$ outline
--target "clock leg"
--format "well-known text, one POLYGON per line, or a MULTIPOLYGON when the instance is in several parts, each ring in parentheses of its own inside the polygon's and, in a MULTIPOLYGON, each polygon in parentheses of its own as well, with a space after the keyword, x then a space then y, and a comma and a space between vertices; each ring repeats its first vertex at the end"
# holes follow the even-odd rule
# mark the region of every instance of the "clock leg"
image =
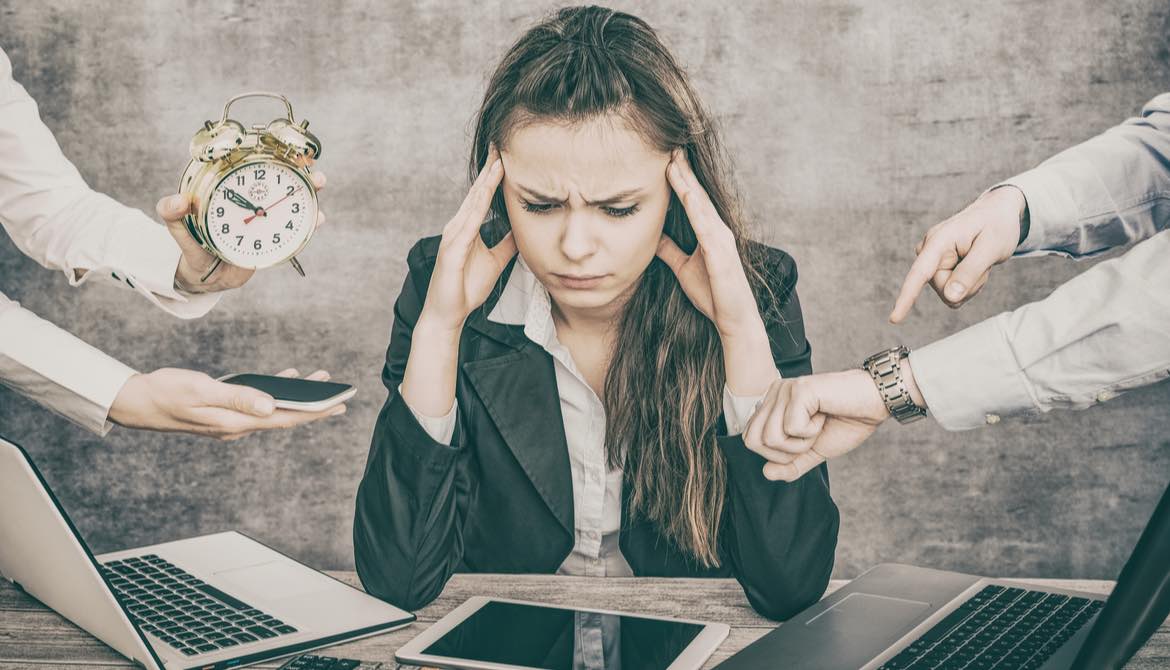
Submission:
POLYGON ((301 277, 305 277, 306 274, 297 258, 295 257, 290 257, 289 262, 296 271, 301 277))

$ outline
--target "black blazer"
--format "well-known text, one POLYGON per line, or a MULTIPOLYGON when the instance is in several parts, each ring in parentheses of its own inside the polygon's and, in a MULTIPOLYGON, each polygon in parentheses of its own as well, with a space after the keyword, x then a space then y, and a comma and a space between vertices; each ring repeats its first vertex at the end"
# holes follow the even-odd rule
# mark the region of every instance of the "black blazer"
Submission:
MULTIPOLYGON (((571 472, 551 355, 525 337, 522 328, 487 321, 512 269, 510 264, 489 299, 467 319, 461 336, 456 394, 459 414, 451 447, 437 442, 424 431, 397 391, 405 371, 413 327, 420 315, 438 249, 438 236, 419 241, 408 255, 409 273, 395 305, 395 316, 382 379, 390 394, 377 420, 366 469, 357 494, 354 533, 356 569, 366 591, 404 609, 416 610, 436 599, 453 572, 554 573, 573 548, 574 511, 571 472)), ((720 567, 702 568, 658 532, 650 521, 628 517, 629 479, 624 494, 620 548, 636 576, 736 577, 755 610, 771 619, 785 619, 818 600, 826 587, 833 564, 840 515, 829 494, 827 470, 823 465, 793 483, 769 482, 762 474, 763 458, 747 449, 739 436, 716 438, 727 462, 728 490, 720 535, 720 567)), ((775 361, 785 378, 811 373, 810 355, 795 289, 796 267, 783 251, 766 248, 772 289, 780 302, 780 321, 766 324, 775 361)))

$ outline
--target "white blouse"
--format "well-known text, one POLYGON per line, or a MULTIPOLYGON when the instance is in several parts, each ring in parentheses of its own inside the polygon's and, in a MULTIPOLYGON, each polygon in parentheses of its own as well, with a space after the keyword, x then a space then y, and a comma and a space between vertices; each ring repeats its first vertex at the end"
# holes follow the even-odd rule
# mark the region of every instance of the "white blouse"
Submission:
MULTIPOLYGON (((526 336, 552 355, 569 457, 573 487, 575 534, 574 547, 558 570, 558 574, 588 576, 634 576, 619 547, 623 475, 621 468, 608 470, 605 447, 606 419, 603 403, 578 369, 568 349, 558 341, 552 314, 550 295, 522 259, 518 259, 499 300, 488 317, 489 321, 509 325, 522 325, 526 336)), ((740 434, 760 397, 736 397, 725 386, 723 405, 729 434, 740 434)), ((444 417, 428 417, 410 408, 425 431, 438 442, 449 445, 455 430, 457 401, 444 417)))

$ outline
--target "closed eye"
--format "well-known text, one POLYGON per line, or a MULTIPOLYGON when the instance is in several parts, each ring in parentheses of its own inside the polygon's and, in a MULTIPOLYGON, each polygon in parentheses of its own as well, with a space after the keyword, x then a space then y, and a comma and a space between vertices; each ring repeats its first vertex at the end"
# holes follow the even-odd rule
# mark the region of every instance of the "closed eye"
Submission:
MULTIPOLYGON (((520 198, 520 203, 525 211, 538 214, 549 213, 552 209, 562 206, 558 203, 534 203, 520 198)), ((602 206, 600 209, 613 218, 624 218, 632 215, 639 210, 639 206, 636 204, 627 207, 620 208, 607 206, 602 206)))
POLYGON ((607 214, 615 218, 620 218, 630 216, 638 211, 638 204, 623 208, 615 208, 606 206, 602 208, 607 214))
POLYGON ((552 203, 534 203, 521 199, 521 204, 525 211, 540 214, 549 212, 553 207, 560 206, 552 203))

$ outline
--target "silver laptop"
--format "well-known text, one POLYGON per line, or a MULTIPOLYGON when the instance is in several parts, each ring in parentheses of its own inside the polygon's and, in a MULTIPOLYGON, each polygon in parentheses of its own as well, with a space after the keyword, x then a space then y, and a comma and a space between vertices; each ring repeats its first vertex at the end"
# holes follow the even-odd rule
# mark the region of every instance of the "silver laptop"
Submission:
POLYGON ((23 448, 0 437, 0 573, 20 588, 133 661, 151 670, 234 668, 399 628, 413 622, 415 617, 302 564, 242 534, 227 532, 94 556, 23 448))
POLYGON ((1170 615, 1170 491, 1168 487, 1125 565, 1110 596, 1040 586, 898 564, 880 564, 791 619, 718 666, 719 670, 789 667, 804 670, 918 670, 928 668, 946 670, 1069 670, 1093 670, 1122 667, 1170 615))

